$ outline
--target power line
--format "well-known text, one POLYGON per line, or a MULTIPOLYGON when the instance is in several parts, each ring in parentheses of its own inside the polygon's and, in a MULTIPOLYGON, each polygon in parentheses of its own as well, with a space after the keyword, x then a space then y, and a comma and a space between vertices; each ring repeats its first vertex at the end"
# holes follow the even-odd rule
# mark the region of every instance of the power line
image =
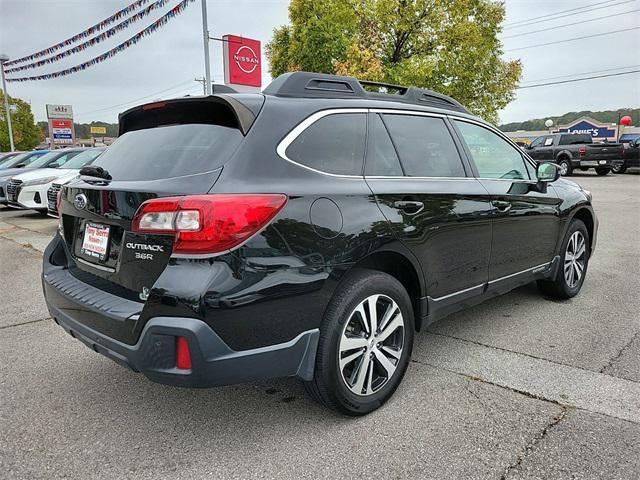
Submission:
POLYGON ((560 81, 544 83, 522 86, 517 87, 517 89, 523 89, 532 88, 551 85, 562 84, 577 82, 596 79, 618 76, 627 75, 636 73, 640 73, 640 69, 637 70, 596 76, 586 77, 575 79, 560 81))
POLYGON ((602 5, 591 8, 593 6, 584 6, 566 10, 527 19, 504 24, 503 26, 505 30, 508 29, 519 28, 533 24, 540 23, 548 21, 552 21, 569 16, 581 14, 606 8, 610 8, 614 7, 635 1, 636 0, 627 0, 612 4, 613 5, 605 5, 617 0, 609 0, 600 4, 602 5), (567 12, 576 12, 574 13, 568 13, 564 15, 559 15, 567 12), (549 17, 557 17, 555 18, 547 18, 549 17))
POLYGON ((544 43, 540 44, 531 45, 505 50, 505 53, 515 51, 538 47, 559 44, 574 41, 591 38, 609 35, 629 31, 636 30, 640 29, 640 25, 639 27, 634 27, 612 31, 595 34, 584 36, 571 38, 557 41, 544 43))
POLYGON ((600 20, 618 16, 640 11, 640 9, 636 9, 630 11, 622 12, 608 15, 594 18, 555 26, 537 30, 502 37, 502 39, 516 38, 517 37, 543 32, 570 26, 587 23, 600 20))
POLYGON ((625 66, 605 69, 585 72, 576 73, 558 76, 544 78, 531 80, 525 80, 524 83, 539 82, 558 79, 572 77, 580 75, 587 75, 612 71, 630 68, 636 68, 640 67, 640 65, 628 65, 630 66, 625 66))
POLYGON ((150 94, 132 100, 90 111, 77 114, 77 116, 82 116, 94 113, 111 110, 111 109, 123 106, 143 100, 157 95, 183 86, 192 82, 192 80, 187 80, 189 81, 182 82, 166 89, 150 94))

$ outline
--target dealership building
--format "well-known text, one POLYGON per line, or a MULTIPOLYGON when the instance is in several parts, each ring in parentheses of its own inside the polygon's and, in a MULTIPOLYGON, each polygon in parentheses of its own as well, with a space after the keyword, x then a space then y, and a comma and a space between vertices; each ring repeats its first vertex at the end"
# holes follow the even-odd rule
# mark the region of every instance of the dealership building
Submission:
POLYGON ((522 130, 510 132, 503 132, 514 141, 530 144, 535 138, 552 133, 587 133, 591 134, 595 142, 620 142, 627 143, 640 136, 640 127, 619 125, 599 122, 589 117, 585 116, 565 125, 554 126, 547 130, 531 131, 522 130))

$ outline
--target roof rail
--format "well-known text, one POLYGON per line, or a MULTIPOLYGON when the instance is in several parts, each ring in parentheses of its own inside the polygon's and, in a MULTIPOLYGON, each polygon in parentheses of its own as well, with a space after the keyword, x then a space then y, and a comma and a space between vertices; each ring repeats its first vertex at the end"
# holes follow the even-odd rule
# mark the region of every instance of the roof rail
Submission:
POLYGON ((416 105, 423 105, 469 113, 467 109, 451 97, 427 89, 361 80, 351 77, 308 72, 290 72, 279 76, 271 82, 263 92, 264 94, 285 97, 318 98, 358 98, 408 103, 416 105))

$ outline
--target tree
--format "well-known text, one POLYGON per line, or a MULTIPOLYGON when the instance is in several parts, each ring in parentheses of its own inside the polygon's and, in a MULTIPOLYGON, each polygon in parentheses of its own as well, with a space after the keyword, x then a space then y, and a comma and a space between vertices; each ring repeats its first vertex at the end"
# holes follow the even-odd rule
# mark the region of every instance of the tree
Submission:
POLYGON ((491 0, 341 0, 292 0, 289 7, 290 24, 276 28, 272 39, 267 45, 267 53, 273 78, 288 71, 303 70, 354 76, 363 79, 428 88, 452 96, 476 114, 495 122, 499 111, 511 101, 521 73, 520 61, 505 61, 501 59, 502 49, 498 36, 505 13, 503 3, 491 0))
MULTIPOLYGON (((9 101, 11 112, 11 119, 15 150, 31 150, 41 142, 44 138, 40 130, 35 124, 30 105, 26 102, 18 98, 13 97, 9 97, 9 101)), ((4 92, 0 89, 0 151, 9 151, 10 145, 8 130, 4 108, 4 92)))

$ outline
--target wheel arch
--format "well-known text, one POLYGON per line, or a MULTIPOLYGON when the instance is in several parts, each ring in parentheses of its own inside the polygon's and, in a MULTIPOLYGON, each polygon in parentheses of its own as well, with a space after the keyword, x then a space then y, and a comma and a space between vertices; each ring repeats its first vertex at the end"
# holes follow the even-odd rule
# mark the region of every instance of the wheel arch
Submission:
POLYGON ((352 269, 357 268, 364 268, 383 272, 388 274, 395 278, 403 285, 410 297, 414 311, 414 319, 416 332, 420 330, 422 323, 422 318, 427 312, 427 307, 425 293, 424 278, 421 270, 415 259, 411 259, 409 256, 394 250, 384 250, 374 252, 362 259, 352 266, 352 269))
POLYGON ((589 255, 591 256, 592 251, 593 247, 593 243, 595 230, 595 219, 593 214, 589 208, 583 207, 579 207, 574 213, 571 218, 571 220, 578 219, 582 221, 585 225, 587 229, 589 236, 589 255))
POLYGON ((571 152, 568 150, 562 150, 556 154, 556 161, 561 161, 561 160, 566 158, 567 160, 572 161, 573 159, 571 152))

